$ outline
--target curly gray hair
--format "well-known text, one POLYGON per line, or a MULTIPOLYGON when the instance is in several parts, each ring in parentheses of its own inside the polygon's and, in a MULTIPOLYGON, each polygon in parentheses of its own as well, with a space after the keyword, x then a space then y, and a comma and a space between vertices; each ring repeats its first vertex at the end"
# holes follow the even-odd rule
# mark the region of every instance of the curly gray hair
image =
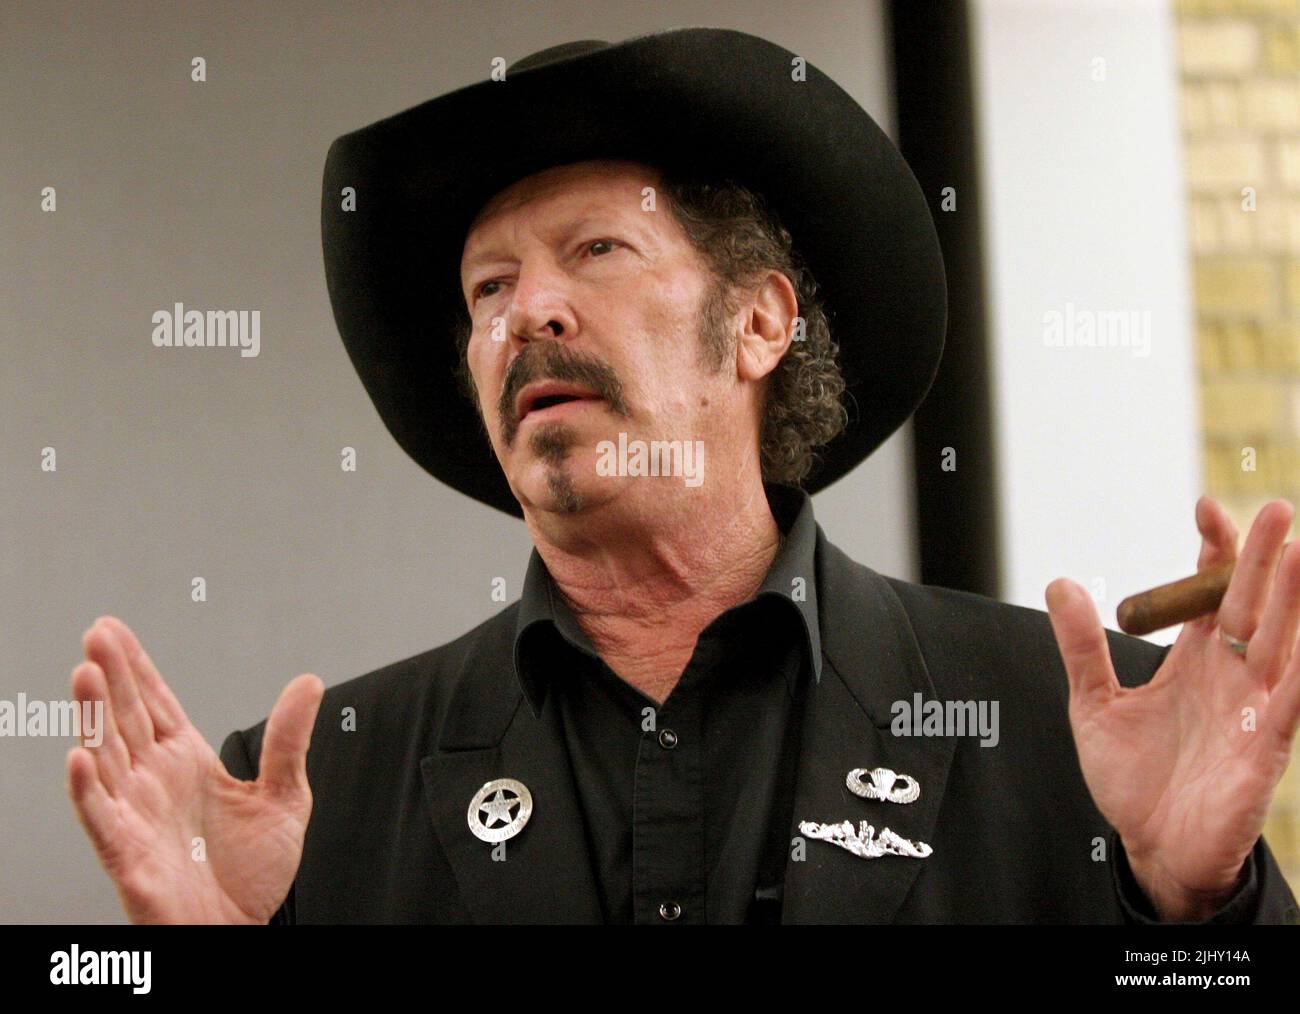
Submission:
POLYGON ((718 368, 732 346, 731 340, 717 341, 717 336, 726 336, 725 321, 739 309, 734 300, 737 289, 755 283, 765 271, 774 269, 786 275, 794 287, 804 330, 802 340, 793 341, 768 381, 760 441, 763 480, 800 486, 815 466, 815 451, 841 432, 849 419, 843 403, 845 384, 837 361, 838 347, 832 339, 828 320, 817 293, 816 281, 793 246, 792 237, 759 194, 730 180, 711 181, 665 172, 660 190, 697 252, 708 262, 717 284, 705 310, 712 362, 718 368))

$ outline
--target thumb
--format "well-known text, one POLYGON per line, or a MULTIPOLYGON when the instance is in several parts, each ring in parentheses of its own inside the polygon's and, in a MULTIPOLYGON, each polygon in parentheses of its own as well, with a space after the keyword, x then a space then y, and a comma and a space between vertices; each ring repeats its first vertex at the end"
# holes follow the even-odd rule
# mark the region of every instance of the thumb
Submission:
POLYGON ((1106 635, 1091 598, 1080 584, 1065 578, 1059 578, 1047 586, 1046 599, 1050 619, 1067 674, 1072 698, 1085 702, 1109 697, 1119 687, 1111 662, 1106 635))
POLYGON ((306 754, 310 744, 312 731, 324 691, 324 685, 317 676, 307 673, 299 676, 289 683, 282 692, 267 721, 261 752, 259 783, 273 792, 299 792, 309 789, 306 774, 306 754))

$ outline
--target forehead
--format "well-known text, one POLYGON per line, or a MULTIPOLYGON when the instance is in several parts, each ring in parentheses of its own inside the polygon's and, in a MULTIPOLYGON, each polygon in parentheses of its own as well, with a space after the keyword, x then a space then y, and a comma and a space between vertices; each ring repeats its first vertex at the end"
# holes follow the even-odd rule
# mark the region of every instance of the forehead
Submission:
POLYGON ((553 167, 515 182, 494 195, 479 211, 468 229, 462 257, 462 267, 486 251, 486 247, 503 228, 525 216, 543 228, 552 217, 557 222, 580 211, 589 212, 640 210, 642 187, 658 185, 660 171, 644 163, 610 159, 585 161, 553 167))

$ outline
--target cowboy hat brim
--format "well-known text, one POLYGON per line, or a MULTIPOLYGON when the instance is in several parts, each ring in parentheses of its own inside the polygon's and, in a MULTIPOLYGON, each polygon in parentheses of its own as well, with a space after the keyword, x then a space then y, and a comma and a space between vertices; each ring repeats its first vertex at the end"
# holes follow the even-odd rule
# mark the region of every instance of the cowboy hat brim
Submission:
POLYGON ((944 268, 937 235, 924 195, 901 154, 872 118, 836 83, 808 63, 797 80, 795 54, 758 37, 725 29, 687 28, 641 36, 614 45, 587 40, 545 50, 508 67, 504 81, 484 80, 339 137, 329 148, 323 177, 322 228, 326 276, 333 312, 348 354, 389 431, 412 458, 441 482, 519 518, 523 514, 482 431, 476 408, 459 392, 454 324, 464 311, 459 264, 467 228, 486 200, 508 185, 551 166, 599 158, 626 158, 661 166, 679 165, 739 182, 759 192, 780 218, 818 283, 847 387, 848 426, 819 452, 820 463, 804 486, 813 493, 848 473, 899 428, 925 398, 942 356, 947 316, 944 268), (345 211, 345 188, 354 188, 355 208, 345 211))

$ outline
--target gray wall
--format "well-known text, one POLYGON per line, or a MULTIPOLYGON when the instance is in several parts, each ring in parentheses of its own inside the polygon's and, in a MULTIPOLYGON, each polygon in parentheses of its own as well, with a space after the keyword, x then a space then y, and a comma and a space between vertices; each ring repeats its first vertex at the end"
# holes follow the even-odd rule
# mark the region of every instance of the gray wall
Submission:
MULTIPOLYGON (((200 730, 216 747, 230 730, 259 722, 292 676, 314 670, 330 685, 447 641, 501 608, 489 600, 489 581, 500 574, 516 598, 530 544, 525 526, 438 485, 410 461, 387 435, 350 366, 332 323, 320 262, 319 189, 325 151, 334 136, 485 76, 494 55, 508 59, 573 38, 618 39, 659 28, 708 25, 749 30, 810 58, 892 130, 879 3, 569 3, 242 4, 4 4, 0 12, 0 322, 4 340, 0 362, 0 640, 8 662, 0 670, 0 700, 66 698, 83 631, 102 612, 120 616, 136 630, 200 730), (151 344, 151 314, 178 301, 198 309, 259 308, 262 352, 254 359, 228 349, 157 349, 151 344), (343 446, 358 448, 359 471, 339 470, 343 446), (192 57, 207 59, 207 83, 189 81, 192 57), (57 187, 58 211, 41 213, 40 193, 57 187), (208 601, 191 602, 190 581, 206 579, 208 601), (57 452, 57 472, 40 470, 41 448, 57 452)), ((114 891, 77 823, 63 785, 68 739, 0 739, 0 922, 122 922, 114 891)), ((905 430, 851 476, 815 500, 822 527, 851 555, 885 573, 915 575, 905 430)))

